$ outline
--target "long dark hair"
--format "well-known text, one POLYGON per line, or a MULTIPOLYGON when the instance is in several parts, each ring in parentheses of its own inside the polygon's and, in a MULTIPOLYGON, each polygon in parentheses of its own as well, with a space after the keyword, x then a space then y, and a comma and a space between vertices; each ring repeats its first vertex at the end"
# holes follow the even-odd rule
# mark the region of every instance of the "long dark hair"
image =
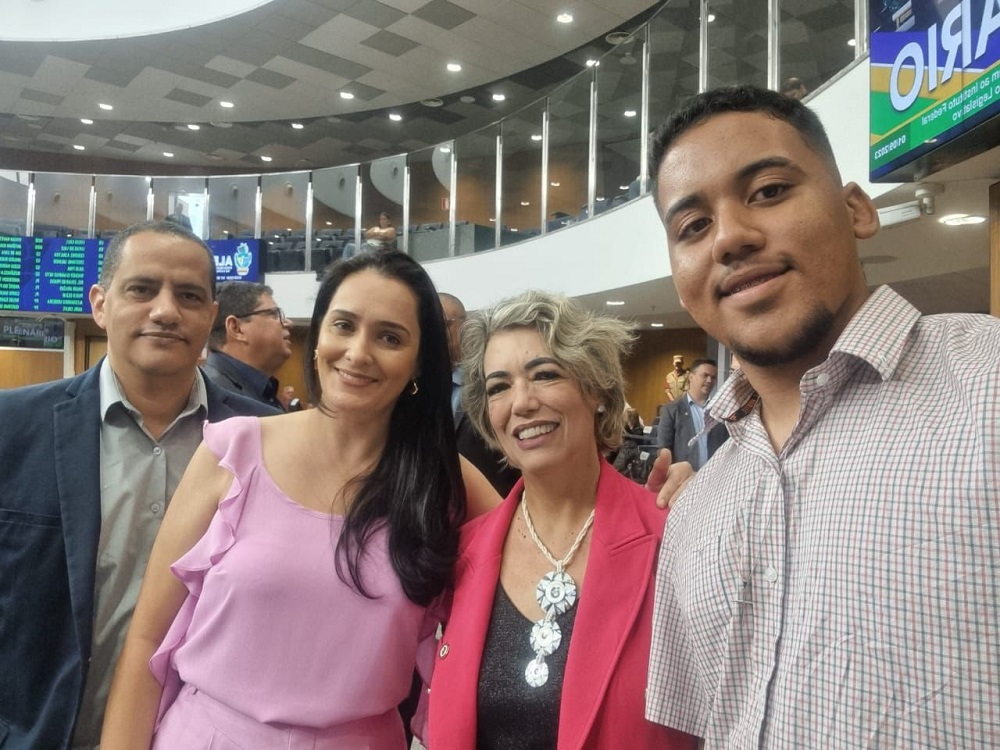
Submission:
POLYGON ((408 256, 396 250, 366 252, 331 265, 323 277, 317 295, 305 349, 305 380, 311 402, 321 404, 322 391, 313 358, 323 322, 334 294, 347 277, 367 269, 404 284, 417 296, 420 333, 418 393, 412 395, 408 389, 398 398, 392 412, 387 441, 379 461, 369 474, 359 477, 357 494, 350 505, 336 549, 337 574, 364 596, 372 598, 363 582, 362 565, 366 544, 380 527, 387 526, 389 558, 408 599, 424 607, 450 583, 452 568, 457 556, 458 528, 465 515, 465 493, 458 456, 451 407, 451 372, 444 319, 436 289, 423 268, 408 256))

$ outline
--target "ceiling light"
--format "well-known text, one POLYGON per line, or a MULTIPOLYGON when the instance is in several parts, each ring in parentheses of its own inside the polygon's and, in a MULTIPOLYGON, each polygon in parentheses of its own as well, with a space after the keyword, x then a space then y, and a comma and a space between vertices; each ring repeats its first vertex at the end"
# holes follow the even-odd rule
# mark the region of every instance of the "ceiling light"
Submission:
POLYGON ((200 125, 196 124, 189 124, 188 123, 187 128, 192 131, 196 131, 200 130, 200 125))
POLYGON ((232 108, 235 106, 233 102, 229 101, 220 101, 219 103, 221 107, 226 108, 232 108))
POLYGON ((542 139, 542 135, 540 134, 533 134, 530 136, 532 141, 541 141, 542 139))
POLYGON ((388 116, 391 121, 398 122, 402 120, 403 119, 401 115, 397 113, 390 113, 388 116))
POLYGON ((630 118, 635 117, 637 114, 636 110, 629 109, 624 111, 624 116, 630 118))
POLYGON ((851 47, 855 47, 856 45, 856 41, 854 38, 850 38, 852 39, 847 40, 847 46, 851 47))
POLYGON ((94 120, 87 118, 81 118, 80 121, 82 124, 89 125, 93 124, 94 120))
POLYGON ((265 162, 270 162, 272 161, 272 157, 263 155, 259 157, 261 158, 260 159, 265 162))
POLYGON ((459 101, 466 104, 470 104, 475 102, 475 97, 471 95, 464 95, 459 98, 459 101))
POLYGON ((550 182, 550 186, 553 187, 560 187, 561 183, 559 182, 550 182))
POLYGON ((113 105, 105 103, 99 103, 99 108, 105 111, 111 111, 114 109, 113 105))
POLYGON ((595 198, 595 202, 602 202, 606 200, 607 199, 603 196, 596 196, 595 198))
POLYGON ((348 91, 339 92, 340 97, 346 100, 352 100, 355 96, 354 94, 348 91))
POLYGON ((326 226, 332 226, 332 221, 327 221, 325 222, 326 226))
POLYGON ((564 12, 557 15, 556 20, 561 23, 566 24, 570 23, 574 20, 573 15, 567 12, 564 12))
POLYGON ((520 204, 522 206, 530 206, 530 202, 528 201, 521 201, 520 204))
POLYGON ((588 59, 585 63, 587 67, 590 67, 599 66, 599 61, 595 59, 588 59))
POLYGON ((462 66, 457 63, 449 63, 445 66, 449 72, 459 72, 462 70, 462 66))
POLYGON ((708 16, 708 22, 710 23, 714 22, 716 18, 715 14, 710 13, 708 16))
POLYGON ((611 306, 623 306, 625 303, 625 301, 619 300, 608 300, 607 302, 606 300, 606 305, 611 306))
POLYGON ((492 100, 498 102, 500 102, 505 101, 506 97, 504 94, 500 93, 494 93, 492 96, 492 100))
POLYGON ((172 152, 164 151, 163 156, 168 158, 172 158, 174 157, 174 153, 172 152))
POLYGON ((296 122, 291 124, 292 129, 300 130, 304 129, 305 126, 301 123, 296 122))
POLYGON ((972 225, 984 223, 986 220, 985 216, 960 214, 952 214, 944 216, 939 219, 940 223, 950 226, 972 225))
POLYGON ((73 147, 75 149, 81 151, 85 150, 85 146, 78 144, 74 144, 73 147))
POLYGON ((628 190, 630 186, 626 185, 619 185, 619 189, 622 190, 628 190))
POLYGON ((442 153, 447 154, 451 153, 451 148, 448 146, 441 146, 438 150, 442 153))
POLYGON ((662 323, 655 323, 655 322, 650 324, 652 328, 661 328, 665 325, 662 323))

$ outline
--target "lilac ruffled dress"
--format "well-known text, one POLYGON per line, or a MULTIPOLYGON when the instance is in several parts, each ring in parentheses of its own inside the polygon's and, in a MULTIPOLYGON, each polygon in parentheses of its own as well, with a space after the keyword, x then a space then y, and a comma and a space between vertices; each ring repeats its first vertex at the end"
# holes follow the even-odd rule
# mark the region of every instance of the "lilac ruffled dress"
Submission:
MULTIPOLYGON (((344 519, 305 508, 281 492, 263 464, 260 425, 258 419, 242 417, 204 426, 204 441, 235 478, 202 539, 171 568, 189 592, 164 640, 150 662, 151 670, 164 687, 157 726, 162 727, 182 686, 201 693, 251 721, 271 726, 300 727, 335 735, 339 728, 355 737, 359 731, 372 736, 372 747, 404 747, 404 732, 396 707, 408 694, 415 664, 429 683, 440 609, 420 607, 407 599, 389 562, 384 529, 373 535, 363 565, 364 582, 375 599, 366 599, 340 580, 335 570, 334 551, 344 519)), ((413 727, 422 735, 423 716, 418 715, 413 727)))

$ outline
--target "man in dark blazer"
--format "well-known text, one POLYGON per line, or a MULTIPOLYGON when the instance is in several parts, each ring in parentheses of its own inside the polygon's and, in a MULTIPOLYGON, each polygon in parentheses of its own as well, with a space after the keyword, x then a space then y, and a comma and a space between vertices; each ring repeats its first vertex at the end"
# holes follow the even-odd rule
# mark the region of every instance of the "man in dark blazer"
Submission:
POLYGON ((101 280, 89 292, 95 320, 108 334, 108 357, 78 377, 0 392, 0 629, 0 746, 5 750, 87 748, 97 746, 107 687, 155 532, 169 496, 198 443, 203 419, 215 421, 238 415, 265 415, 275 412, 262 404, 224 391, 203 380, 195 366, 216 314, 214 259, 208 247, 186 229, 175 224, 150 222, 122 231, 107 249, 101 280))
POLYGON ((690 443, 702 430, 704 423, 703 409, 717 381, 718 371, 716 361, 708 359, 699 359, 694 362, 688 372, 688 392, 662 408, 657 429, 657 442, 660 449, 670 449, 673 463, 688 462, 695 471, 700 469, 729 436, 725 425, 717 424, 695 442, 690 443))

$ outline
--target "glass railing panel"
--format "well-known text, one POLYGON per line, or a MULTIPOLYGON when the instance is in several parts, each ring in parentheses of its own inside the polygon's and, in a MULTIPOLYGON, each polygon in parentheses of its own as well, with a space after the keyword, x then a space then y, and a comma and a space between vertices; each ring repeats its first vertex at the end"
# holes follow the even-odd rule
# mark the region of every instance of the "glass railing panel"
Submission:
POLYGON ((499 125, 493 125, 454 140, 453 153, 457 161, 457 184, 455 197, 456 232, 455 255, 466 255, 495 248, 496 168, 496 141, 499 125))
POLYGON ((357 182, 359 166, 355 164, 314 171, 312 176, 313 192, 313 220, 312 269, 317 271, 344 256, 348 246, 355 247, 355 219, 357 211, 357 182))
POLYGON ((592 69, 556 89, 549 97, 549 149, 547 197, 547 231, 553 231, 586 217, 588 197, 588 170, 591 84, 593 77, 592 69))
POLYGON ((256 196, 258 179, 257 175, 237 176, 211 177, 208 182, 209 198, 209 237, 213 239, 231 239, 243 237, 253 237, 255 232, 256 196))
MULTIPOLYGON (((403 230, 403 209, 406 167, 406 154, 400 154, 380 159, 361 166, 361 176, 362 249, 382 246, 382 242, 372 236, 370 245, 365 235, 375 229, 380 228, 380 214, 385 213, 388 221, 387 225, 397 228, 397 234, 403 230)), ((398 236, 394 247, 402 247, 402 239, 398 236)))
POLYGON ((417 230, 407 235, 407 253, 420 262, 444 258, 449 256, 451 181, 452 163, 454 155, 454 143, 448 142, 411 153, 408 158, 410 174, 409 211, 409 224, 417 230))
POLYGON ((818 8, 797 0, 781 0, 780 47, 780 76, 782 91, 799 98, 816 89, 850 64, 854 58, 854 0, 832 0, 818 8))
POLYGON ((595 215, 626 202, 639 192, 641 139, 641 102, 643 42, 634 35, 631 40, 620 44, 602 57, 596 69, 597 89, 597 133, 595 215))
POLYGON ((89 220, 90 196, 93 177, 89 175, 50 173, 36 173, 34 178, 35 192, 34 227, 34 236, 69 237, 87 237, 89 220))
POLYGON ((768 0, 713 0, 709 3, 708 30, 708 87, 713 88, 724 85, 745 84, 766 87, 768 80, 768 35, 768 0))
POLYGON ((157 220, 171 220, 189 228, 201 238, 207 237, 208 228, 206 178, 202 177, 154 177, 152 181, 153 195, 153 218, 157 220))
POLYGON ((504 246, 541 234, 542 166, 542 137, 545 103, 542 101, 521 110, 502 121, 503 160, 502 165, 502 210, 500 244, 504 246))
POLYGON ((30 174, 26 172, 0 170, 0 235, 22 236, 26 233, 30 174))
MULTIPOLYGON (((698 93, 699 69, 699 14, 698 3, 669 5, 651 19, 646 29, 649 58, 649 127, 653 132, 681 102, 698 93)), ((629 182, 629 198, 634 198, 639 196, 638 186, 629 182)), ((652 185, 656 175, 649 175, 648 187, 652 185)))
POLYGON ((151 182, 150 178, 142 176, 114 175, 98 175, 95 179, 96 202, 95 207, 95 234, 100 237, 109 238, 119 231, 133 224, 144 221, 147 215, 147 202, 149 187, 151 182))
POLYGON ((266 174, 261 177, 261 234, 268 244, 265 267, 267 272, 286 271, 301 271, 305 269, 305 258, 307 250, 306 231, 306 206, 309 178, 309 172, 294 172, 290 173, 266 174))

